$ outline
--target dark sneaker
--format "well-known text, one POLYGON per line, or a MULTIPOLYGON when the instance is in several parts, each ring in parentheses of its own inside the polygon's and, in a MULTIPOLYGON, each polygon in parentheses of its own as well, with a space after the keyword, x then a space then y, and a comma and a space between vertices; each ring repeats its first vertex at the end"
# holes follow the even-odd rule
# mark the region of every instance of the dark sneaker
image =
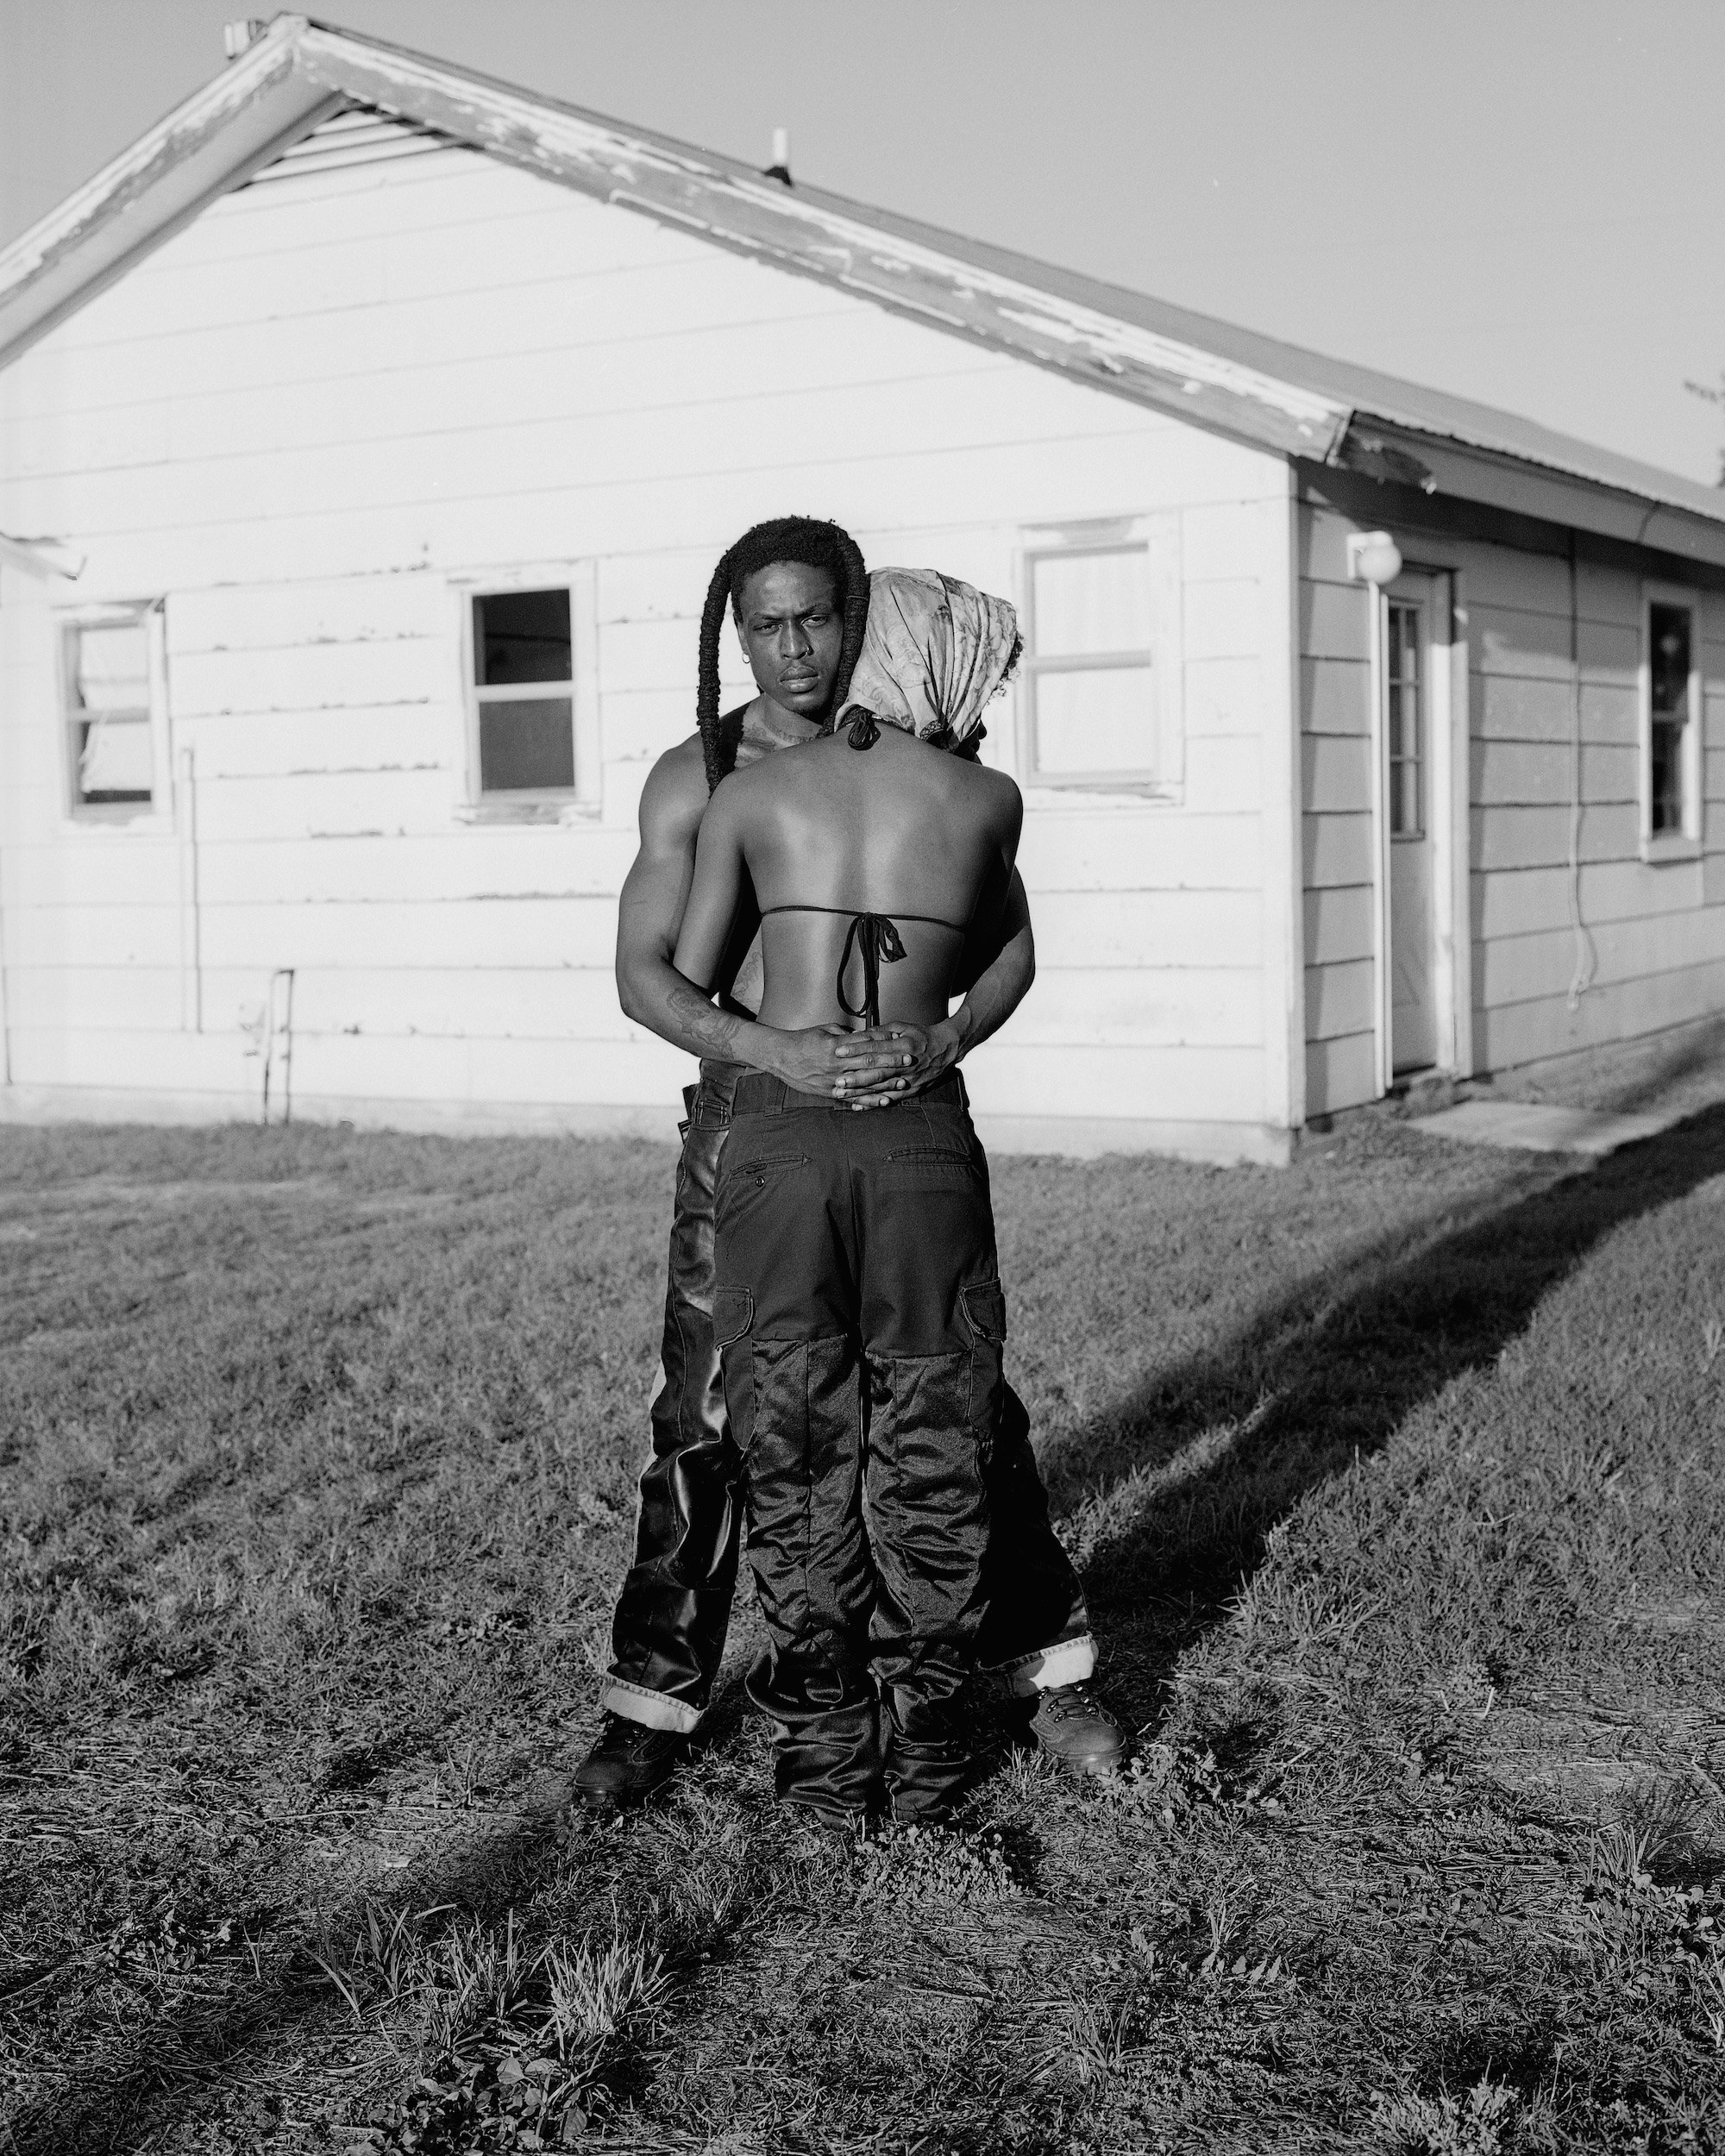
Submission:
POLYGON ((1130 1736, 1087 1683, 1080 1682, 1041 1691, 1030 1726, 1039 1749, 1055 1759, 1065 1771, 1077 1777, 1111 1774, 1122 1766, 1132 1750, 1130 1736))
POLYGON ((574 1777, 574 1793, 578 1802, 596 1809, 622 1809, 641 1802, 662 1788, 687 1755, 689 1739, 680 1733, 658 1730, 612 1714, 606 1714, 600 1736, 584 1759, 574 1777))

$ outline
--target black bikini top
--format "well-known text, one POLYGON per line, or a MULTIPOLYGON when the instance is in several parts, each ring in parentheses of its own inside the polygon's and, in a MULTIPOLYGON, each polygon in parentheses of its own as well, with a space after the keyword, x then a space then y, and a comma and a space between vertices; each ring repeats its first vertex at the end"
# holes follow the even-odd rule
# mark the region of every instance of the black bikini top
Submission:
MULTIPOLYGON (((840 1006, 850 1017, 862 1018, 869 1027, 880 1025, 879 978, 881 963, 901 961, 906 956, 895 919, 884 914, 862 912, 849 915, 850 922, 836 975, 836 995, 840 1006), (852 1004, 846 993, 844 983, 854 949, 861 959, 863 971, 863 995, 861 1006, 852 1004)), ((784 905, 764 909, 761 917, 797 912, 845 916, 850 909, 808 905, 784 905)), ((898 918, 945 928, 963 937, 967 931, 965 925, 933 918, 903 912, 898 918)))
MULTIPOLYGON (((884 914, 862 912, 850 915, 850 922, 836 976, 836 994, 839 1006, 849 1016, 862 1018, 870 1028, 880 1025, 879 975, 881 962, 899 962, 906 954, 894 919, 884 914), (862 960, 864 980, 862 1006, 853 1005, 845 993, 845 980, 854 949, 862 960)), ((864 752, 880 738, 880 721, 871 711, 856 707, 846 732, 849 746, 864 752)), ((762 910, 762 919, 773 914, 801 912, 844 916, 850 909, 806 905, 783 905, 762 910)), ((963 937, 967 926, 933 918, 902 912, 899 918, 943 927, 963 937)))

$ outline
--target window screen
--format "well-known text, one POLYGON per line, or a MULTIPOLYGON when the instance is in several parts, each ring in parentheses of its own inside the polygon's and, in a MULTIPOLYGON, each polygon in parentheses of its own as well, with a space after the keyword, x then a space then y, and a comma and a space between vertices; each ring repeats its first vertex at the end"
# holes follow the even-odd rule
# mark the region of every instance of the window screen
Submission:
POLYGON ((480 791, 485 793, 567 791, 575 787, 571 599, 567 588, 477 595, 474 599, 473 629, 480 791))
POLYGON ((1691 719, 1692 616, 1690 608, 1653 601, 1648 607, 1650 711, 1647 787, 1650 831, 1655 836, 1681 835, 1686 829, 1687 731, 1691 719))
POLYGON ((1032 778, 1054 784, 1156 777, 1159 755, 1157 691, 1153 666, 1154 599, 1149 550, 1138 547, 1111 549, 1071 549, 1031 558, 1029 650, 1026 667, 1032 702, 1031 726, 1032 778))
POLYGON ((151 804, 154 790, 149 637, 147 617, 129 620, 74 624, 66 630, 66 673, 72 808, 151 804))

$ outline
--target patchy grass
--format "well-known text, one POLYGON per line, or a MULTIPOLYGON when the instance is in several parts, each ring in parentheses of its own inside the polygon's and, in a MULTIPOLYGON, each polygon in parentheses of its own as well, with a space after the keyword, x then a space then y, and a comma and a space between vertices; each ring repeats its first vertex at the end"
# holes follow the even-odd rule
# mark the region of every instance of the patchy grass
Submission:
POLYGON ((1395 1121, 1368 1121, 1280 1175, 1141 1162, 996 1164, 1013 1370, 1033 1411, 1062 1526, 1085 1569, 1113 1695, 1145 1735, 1132 1775, 1103 1789, 1070 1785, 992 1723, 993 1764, 956 1830, 844 1844, 787 1820, 737 1680, 759 1630, 744 1606, 699 1763, 647 1817, 561 1821, 628 1542, 662 1288, 670 1156, 648 1146, 367 1137, 321 1131, 0 1131, 0 2141, 8 2156, 270 2149, 797 2151, 1705 2151, 1725 2144, 1725 1109, 1702 1106, 1671 1133, 1597 1166, 1446 1147, 1395 1121))

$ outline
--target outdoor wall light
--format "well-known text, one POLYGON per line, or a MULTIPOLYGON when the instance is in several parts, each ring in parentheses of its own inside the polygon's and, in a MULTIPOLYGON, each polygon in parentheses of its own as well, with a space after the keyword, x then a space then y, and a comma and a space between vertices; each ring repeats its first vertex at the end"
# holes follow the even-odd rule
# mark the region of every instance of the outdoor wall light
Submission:
POLYGON ((1346 543, 1348 566, 1351 576, 1380 588, 1394 582, 1402 571, 1402 556, 1392 536, 1384 530, 1349 535, 1346 543))

